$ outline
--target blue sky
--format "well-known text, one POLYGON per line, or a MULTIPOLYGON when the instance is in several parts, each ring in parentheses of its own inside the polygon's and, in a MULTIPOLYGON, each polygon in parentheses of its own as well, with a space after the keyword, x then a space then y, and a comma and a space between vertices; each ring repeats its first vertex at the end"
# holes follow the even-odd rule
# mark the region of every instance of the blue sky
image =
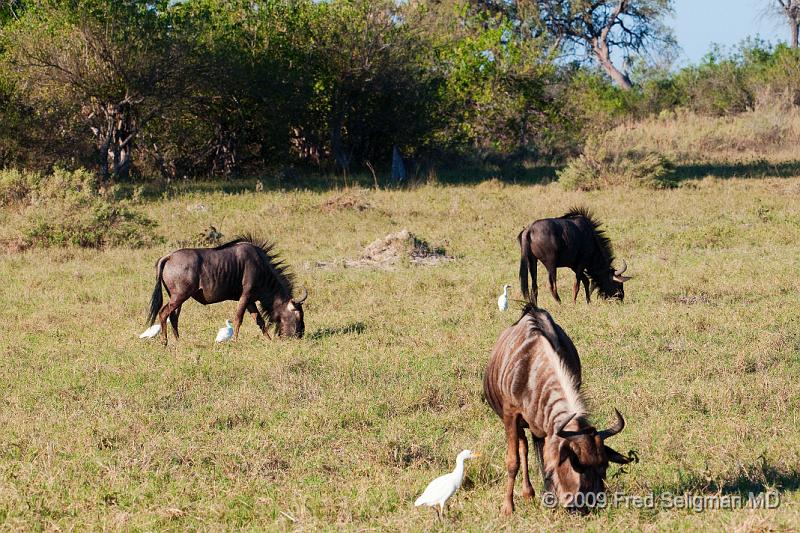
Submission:
POLYGON ((708 52, 712 43, 716 43, 726 46, 735 45, 747 37, 758 35, 762 38, 773 43, 789 40, 788 26, 779 19, 764 15, 764 8, 771 0, 675 0, 675 16, 665 22, 672 28, 682 51, 679 63, 684 64, 697 62, 708 52))

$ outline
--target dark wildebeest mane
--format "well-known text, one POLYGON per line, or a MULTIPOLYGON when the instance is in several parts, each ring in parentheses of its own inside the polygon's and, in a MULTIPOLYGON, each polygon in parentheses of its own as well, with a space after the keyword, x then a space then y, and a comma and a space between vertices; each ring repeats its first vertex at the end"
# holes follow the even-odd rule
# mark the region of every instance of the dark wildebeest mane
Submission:
POLYGON ((530 323, 531 333, 539 333, 543 335, 551 345, 564 364, 567 369, 571 370, 575 378, 575 386, 580 393, 581 376, 580 363, 576 348, 571 340, 560 326, 554 321, 549 313, 532 302, 526 302, 522 309, 520 317, 515 324, 527 316, 532 319, 530 323))
POLYGON ((609 266, 613 264, 614 258, 613 248, 610 240, 603 229, 599 229, 603 223, 595 219, 591 211, 585 207, 573 207, 566 213, 559 218, 565 219, 583 217, 592 226, 595 239, 598 246, 607 260, 609 266))
POLYGON ((605 278, 602 273, 612 266, 614 261, 614 254, 612 245, 610 240, 603 229, 599 229, 603 222, 595 219, 592 213, 587 207, 572 207, 567 213, 558 218, 568 219, 584 218, 591 227, 595 242, 601 253, 601 257, 602 261, 596 261, 592 264, 587 266, 586 272, 591 280, 596 286, 603 284, 605 278))
MULTIPOLYGON (((248 243, 254 246, 258 249, 258 254, 266 271, 273 275, 267 276, 268 282, 267 284, 268 288, 279 293, 284 299, 288 299, 292 297, 294 293, 294 275, 289 269, 287 264, 274 251, 274 243, 267 240, 254 238, 250 233, 238 235, 232 240, 213 248, 216 250, 221 250, 235 245, 241 243, 248 243)), ((261 308, 260 311, 265 320, 269 321, 269 317, 272 310, 265 308, 261 308)))

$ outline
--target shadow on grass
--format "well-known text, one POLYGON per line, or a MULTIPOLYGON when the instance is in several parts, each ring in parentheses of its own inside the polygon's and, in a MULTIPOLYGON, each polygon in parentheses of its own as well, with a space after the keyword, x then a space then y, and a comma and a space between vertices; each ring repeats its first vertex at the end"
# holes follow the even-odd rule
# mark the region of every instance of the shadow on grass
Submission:
POLYGON ((726 179, 735 178, 759 179, 769 177, 787 177, 800 176, 800 161, 789 161, 777 163, 771 163, 765 160, 758 160, 744 163, 712 163, 680 164, 676 165, 674 174, 670 181, 679 182, 700 179, 710 176, 726 179))
POLYGON ((310 340, 318 340, 329 337, 338 335, 361 334, 365 332, 367 328, 365 323, 361 322, 357 322, 334 328, 323 328, 308 335, 306 338, 310 340))
MULTIPOLYGON (((266 192, 307 190, 322 192, 349 187, 375 188, 375 179, 369 174, 360 173, 351 175, 345 180, 341 175, 331 174, 321 174, 311 171, 285 176, 278 174, 267 174, 261 177, 230 180, 189 179, 166 182, 158 180, 145 182, 119 184, 124 195, 132 196, 134 189, 139 197, 149 200, 180 197, 189 194, 206 194, 210 193, 239 194, 247 192, 266 192)), ((509 167, 456 166, 451 168, 438 168, 430 173, 410 177, 400 184, 395 183, 385 176, 378 177, 378 187, 382 189, 410 189, 432 183, 444 186, 475 185, 488 180, 496 180, 503 183, 526 185, 548 183, 555 180, 557 167, 551 166, 540 166, 529 168, 519 166, 509 167)))
POLYGON ((757 462, 747 465, 739 465, 735 471, 719 476, 715 476, 707 472, 693 472, 680 475, 680 481, 674 484, 668 484, 655 488, 655 492, 669 492, 673 494, 694 493, 717 494, 735 494, 746 498, 752 493, 758 493, 773 489, 783 492, 800 490, 800 470, 796 467, 779 466, 769 463, 762 455, 757 462))

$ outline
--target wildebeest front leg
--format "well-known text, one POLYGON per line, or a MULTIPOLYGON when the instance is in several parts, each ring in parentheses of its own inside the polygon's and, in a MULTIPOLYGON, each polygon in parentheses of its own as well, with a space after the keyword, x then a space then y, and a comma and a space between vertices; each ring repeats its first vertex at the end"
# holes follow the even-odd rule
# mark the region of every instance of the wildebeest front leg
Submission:
POLYGON ((243 320, 244 314, 248 305, 249 299, 248 295, 243 294, 240 298, 238 302, 234 318, 234 333, 233 340, 238 340, 239 329, 240 329, 243 320))
POLYGON ((505 417, 504 420, 507 442, 506 466, 507 470, 507 480, 504 501, 502 508, 502 513, 507 516, 511 515, 514 511, 513 495, 515 479, 519 469, 519 446, 518 423, 515 416, 513 417, 505 417))
POLYGON ((559 297, 556 284, 556 267, 551 267, 553 268, 548 267, 548 278, 550 290, 555 300, 559 303, 561 303, 560 297, 559 297))
POLYGON ((578 293, 580 288, 581 276, 580 272, 576 272, 576 277, 573 288, 573 303, 576 303, 578 293))
POLYGON ((590 304, 590 283, 588 278, 586 274, 582 273, 581 275, 584 288, 586 297, 586 302, 590 304))
POLYGON ((251 315, 261 330, 263 335, 267 337, 267 338, 271 338, 268 332, 268 328, 266 323, 261 315, 258 311, 257 307, 255 303, 248 304, 246 309, 251 315))
POLYGON ((545 469, 543 459, 543 454, 544 438, 538 438, 532 435, 533 443, 541 476, 543 481, 543 490, 545 493, 548 489, 546 482, 545 473, 545 469))
POLYGON ((529 500, 534 497, 535 493, 531 483, 529 475, 528 458, 529 449, 528 445, 528 441, 523 428, 519 426, 518 430, 519 436, 519 453, 521 466, 523 477, 522 495, 524 499, 529 500))
POLYGON ((580 267, 575 270, 576 277, 573 289, 573 303, 576 303, 578 294, 580 287, 581 282, 583 282, 586 291, 587 303, 589 302, 589 282, 586 276, 582 267, 580 267))

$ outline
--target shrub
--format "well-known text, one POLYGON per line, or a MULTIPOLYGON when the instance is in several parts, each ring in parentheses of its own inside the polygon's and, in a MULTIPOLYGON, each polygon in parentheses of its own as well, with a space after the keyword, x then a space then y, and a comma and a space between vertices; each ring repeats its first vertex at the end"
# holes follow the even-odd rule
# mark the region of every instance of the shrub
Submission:
POLYGON ((37 188, 41 180, 40 174, 34 172, 22 171, 13 169, 0 172, 0 206, 7 207, 26 203, 32 191, 37 188))
POLYGON ((129 202, 115 198, 115 188, 99 188, 95 176, 84 170, 71 172, 56 168, 52 174, 47 175, 9 170, 0 172, 0 202, 6 207, 16 207, 19 211, 20 219, 17 225, 19 236, 27 246, 61 246, 68 245, 89 248, 100 248, 112 246, 141 247, 161 240, 154 233, 155 223, 131 208, 129 202))
POLYGON ((589 139, 583 154, 572 160, 558 175, 560 184, 567 190, 596 190, 619 185, 642 187, 656 189, 674 186, 674 165, 668 158, 656 152, 641 152, 630 150, 615 152, 609 150, 596 141, 589 139))

